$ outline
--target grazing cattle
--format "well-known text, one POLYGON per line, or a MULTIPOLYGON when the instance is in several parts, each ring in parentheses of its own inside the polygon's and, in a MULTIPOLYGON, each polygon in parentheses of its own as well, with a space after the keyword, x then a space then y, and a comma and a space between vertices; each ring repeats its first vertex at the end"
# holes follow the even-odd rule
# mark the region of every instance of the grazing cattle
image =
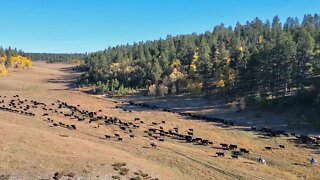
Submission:
POLYGON ((148 131, 155 133, 156 133, 156 129, 153 128, 149 128, 148 131))
POLYGON ((118 140, 120 141, 124 140, 120 137, 118 137, 118 140))
POLYGON ((185 140, 188 142, 192 142, 192 136, 185 136, 185 140))
POLYGON ((165 133, 164 132, 160 132, 160 136, 165 136, 165 133))
POLYGON ((236 149, 237 149, 237 145, 231 144, 229 145, 229 149, 233 150, 236 149))
POLYGON ((243 154, 239 151, 232 151, 233 156, 234 155, 237 155, 238 156, 243 154))
POLYGON ((201 143, 202 139, 203 138, 195 138, 194 141, 196 142, 200 141, 201 143))
POLYGON ((71 128, 75 130, 76 130, 76 126, 74 125, 70 125, 71 128))
POLYGON ((160 139, 158 140, 163 142, 164 140, 164 138, 158 138, 160 139))
POLYGON ((105 135, 106 139, 110 139, 112 137, 109 135, 105 135))
POLYGON ((120 135, 118 134, 114 134, 115 137, 120 137, 120 135))
POLYGON ((272 147, 265 147, 266 150, 272 150, 272 147))
POLYGON ((188 135, 193 135, 193 132, 188 132, 188 135))
POLYGON ((177 135, 180 139, 184 139, 185 137, 185 136, 181 134, 177 134, 177 135))
POLYGON ((163 124, 165 124, 165 121, 162 121, 163 124))
POLYGON ((285 148, 285 146, 283 145, 279 145, 280 148, 285 148))
POLYGON ((234 159, 238 159, 238 156, 236 155, 232 155, 230 156, 234 159))
POLYGON ((134 138, 136 136, 133 134, 131 134, 128 136, 134 138))
POLYGON ((202 139, 201 144, 206 146, 206 144, 207 146, 209 141, 208 140, 203 140, 202 139))
POLYGON ((44 113, 43 116, 48 116, 48 113, 44 113))
POLYGON ((240 148, 240 150, 239 148, 240 152, 244 153, 249 154, 249 150, 247 150, 244 148, 240 148))
POLYGON ((220 144, 223 149, 228 149, 228 144, 220 143, 222 144, 220 144))
POLYGON ((156 148, 157 146, 153 141, 151 144, 150 142, 151 147, 156 148))
POLYGON ((222 152, 218 152, 216 153, 218 157, 224 157, 226 155, 222 152))

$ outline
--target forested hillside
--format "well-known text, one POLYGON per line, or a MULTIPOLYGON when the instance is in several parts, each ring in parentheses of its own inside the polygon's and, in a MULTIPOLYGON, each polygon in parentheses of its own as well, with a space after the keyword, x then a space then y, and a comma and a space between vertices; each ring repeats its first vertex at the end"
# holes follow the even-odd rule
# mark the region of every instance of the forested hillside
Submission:
POLYGON ((79 61, 83 60, 86 56, 86 54, 76 53, 69 53, 71 54, 65 53, 60 53, 62 54, 56 53, 27 53, 27 55, 31 57, 34 61, 41 60, 49 62, 72 62, 79 61))
POLYGON ((296 18, 289 17, 283 24, 276 15, 271 22, 269 21, 263 22, 258 18, 243 25, 238 23, 234 27, 226 27, 222 24, 214 27, 213 31, 200 34, 169 36, 165 39, 135 43, 131 45, 121 45, 90 54, 80 68, 86 72, 79 81, 79 85, 93 85, 102 92, 128 87, 133 88, 149 88, 150 93, 156 95, 188 93, 199 94, 209 94, 216 93, 254 96, 257 100, 267 98, 280 97, 298 92, 315 90, 320 74, 320 19, 319 14, 305 15, 301 22, 296 18))
POLYGON ((10 47, 7 49, 3 49, 1 46, 0 49, 0 76, 2 76, 7 75, 12 68, 27 68, 32 66, 32 59, 27 56, 26 56, 24 52, 20 50, 10 48, 10 47))

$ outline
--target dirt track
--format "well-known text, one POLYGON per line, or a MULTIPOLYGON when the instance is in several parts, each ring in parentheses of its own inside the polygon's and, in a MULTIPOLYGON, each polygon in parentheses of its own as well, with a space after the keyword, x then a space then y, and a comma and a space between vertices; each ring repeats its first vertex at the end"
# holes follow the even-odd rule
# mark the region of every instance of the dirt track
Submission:
POLYGON ((77 125, 77 130, 71 130, 57 126, 52 128, 52 123, 48 123, 42 115, 44 111, 37 109, 33 110, 36 116, 32 117, 4 111, 0 111, 0 175, 9 175, 13 178, 29 179, 52 178, 55 172, 73 172, 78 177, 86 179, 112 179, 111 176, 118 174, 112 168, 111 164, 117 162, 125 162, 130 170, 126 178, 134 177, 133 172, 140 170, 149 174, 152 178, 167 179, 306 179, 319 179, 320 166, 311 166, 306 160, 312 156, 320 160, 317 150, 303 147, 287 140, 292 137, 266 138, 252 132, 244 132, 241 127, 224 128, 214 123, 195 120, 188 120, 184 117, 179 115, 160 111, 134 107, 132 113, 115 107, 125 105, 120 102, 116 103, 68 89, 68 83, 73 75, 67 70, 70 65, 60 64, 48 64, 41 62, 35 62, 32 69, 13 73, 6 77, 0 79, 0 95, 5 95, 9 98, 19 93, 21 99, 36 100, 48 104, 55 103, 60 100, 75 106, 79 104, 82 110, 96 111, 101 116, 115 116, 125 121, 132 122, 134 117, 138 117, 145 122, 140 128, 132 130, 137 138, 130 138, 128 133, 120 130, 118 126, 104 124, 100 122, 76 121, 54 113, 48 113, 54 121, 77 125), (167 137, 164 138, 164 142, 160 142, 145 135, 143 131, 151 127, 152 122, 160 123, 166 121, 162 126, 167 130, 177 126, 180 133, 186 134, 189 128, 193 128, 195 136, 210 140, 214 143, 208 146, 198 145, 167 137), (231 150, 221 150, 219 143, 235 144, 250 150, 250 154, 241 156, 237 159, 231 159, 231 150), (105 135, 112 135, 117 132, 124 140, 119 142, 113 138, 109 140, 105 139, 105 135), (258 164, 254 159, 260 155, 267 159, 267 165, 258 164), (226 157, 215 157, 217 152, 224 152, 226 157), (276 148, 270 151, 265 150, 264 146, 270 146, 276 148), (157 143, 157 148, 152 148, 149 144, 153 142, 157 143), (285 149, 277 148, 280 144, 285 145, 285 149), (101 108, 102 112, 98 112, 101 108))

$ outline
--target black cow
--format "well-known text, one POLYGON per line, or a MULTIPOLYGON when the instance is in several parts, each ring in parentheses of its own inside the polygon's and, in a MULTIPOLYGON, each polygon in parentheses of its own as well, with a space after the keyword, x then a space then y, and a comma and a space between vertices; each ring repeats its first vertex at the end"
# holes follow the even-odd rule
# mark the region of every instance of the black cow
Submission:
POLYGON ((222 152, 218 152, 216 153, 218 157, 224 157, 226 155, 222 152))

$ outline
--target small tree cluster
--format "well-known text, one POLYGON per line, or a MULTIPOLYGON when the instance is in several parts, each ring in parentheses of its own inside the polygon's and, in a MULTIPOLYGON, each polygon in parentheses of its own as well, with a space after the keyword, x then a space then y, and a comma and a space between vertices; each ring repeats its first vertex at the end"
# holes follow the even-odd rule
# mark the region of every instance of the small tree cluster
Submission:
POLYGON ((148 89, 149 91, 149 95, 154 97, 158 96, 163 97, 168 94, 168 88, 165 84, 161 83, 163 84, 154 84, 150 85, 148 89))
POLYGON ((10 47, 7 49, 3 49, 1 46, 0 49, 0 76, 8 75, 10 67, 11 68, 22 68, 31 67, 32 65, 32 60, 24 55, 24 54, 20 49, 19 51, 16 49, 11 49, 10 47))

